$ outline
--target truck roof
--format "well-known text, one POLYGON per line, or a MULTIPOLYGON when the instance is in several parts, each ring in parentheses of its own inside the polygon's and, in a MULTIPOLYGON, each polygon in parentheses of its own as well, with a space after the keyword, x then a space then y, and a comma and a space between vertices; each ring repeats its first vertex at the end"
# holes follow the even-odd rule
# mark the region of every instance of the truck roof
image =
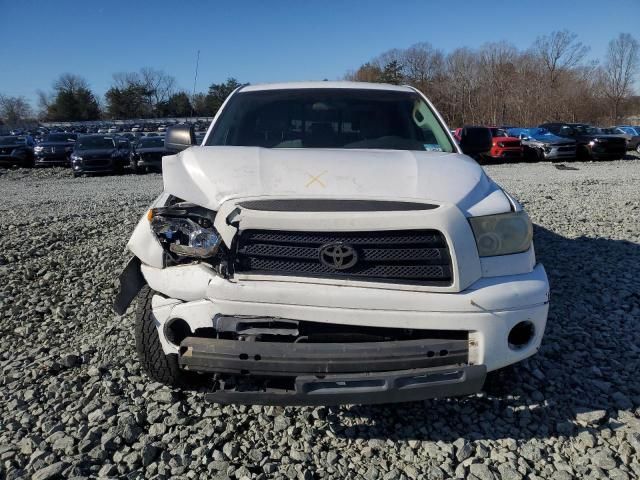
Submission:
POLYGON ((307 81, 303 82, 296 82, 274 83, 249 85, 242 87, 239 91, 243 92, 260 91, 291 89, 358 89, 394 91, 411 92, 415 91, 411 87, 402 85, 396 85, 380 83, 340 81, 307 81))

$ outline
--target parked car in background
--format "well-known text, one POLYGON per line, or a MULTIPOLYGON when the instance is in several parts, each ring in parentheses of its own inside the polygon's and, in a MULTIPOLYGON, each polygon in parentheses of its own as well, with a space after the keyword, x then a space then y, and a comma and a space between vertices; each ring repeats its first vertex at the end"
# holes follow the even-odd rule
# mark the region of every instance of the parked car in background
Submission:
POLYGON ((587 124, 552 122, 539 125, 539 128, 543 128, 560 137, 574 139, 577 147, 577 157, 592 160, 600 160, 621 159, 626 153, 626 141, 623 137, 605 134, 599 128, 591 126, 587 124))
POLYGON ((523 147, 519 138, 510 136, 504 128, 489 127, 492 135, 492 147, 487 156, 490 160, 507 160, 518 161, 522 159, 523 155, 523 147))
POLYGON ((165 132, 167 128, 167 126, 166 124, 162 124, 158 126, 157 129, 158 132, 165 132))
POLYGON ((142 127, 138 124, 136 124, 131 127, 131 132, 137 133, 142 131, 142 127))
POLYGON ((128 146, 124 144, 119 144, 113 136, 103 135, 86 135, 78 138, 73 152, 71 156, 71 164, 74 177, 83 174, 106 172, 121 172, 128 162, 129 152, 128 146))
POLYGON ((560 137, 553 134, 548 130, 544 128, 531 128, 527 129, 519 128, 513 128, 508 130, 510 135, 517 137, 521 140, 524 150, 524 155, 526 159, 534 161, 545 161, 570 160, 576 158, 576 141, 572 139, 560 137))
POLYGON ((33 166, 34 158, 34 154, 33 150, 35 142, 32 137, 25 135, 10 135, 8 136, 0 136, 0 164, 4 164, 15 165, 28 168, 33 166))
POLYGON ((138 173, 151 170, 162 171, 162 157, 167 154, 164 144, 164 138, 160 136, 150 137, 141 137, 134 145, 130 153, 130 166, 133 172, 138 173))
POLYGON ((36 144, 34 148, 35 159, 34 162, 35 166, 58 165, 70 165, 70 156, 77 140, 78 135, 74 133, 52 133, 43 137, 41 141, 36 144))
POLYGON ((625 127, 616 126, 612 127, 602 128, 603 132, 608 134, 621 136, 627 140, 627 150, 637 150, 640 154, 640 134, 632 127, 625 127))
POLYGON ((122 130, 119 126, 113 125, 107 129, 107 133, 116 133, 121 131, 122 130))
POLYGON ((488 145, 491 147, 484 152, 476 152, 468 156, 470 156, 480 163, 484 163, 490 150, 491 150, 493 142, 493 137, 491 131, 488 127, 478 126, 469 126, 471 125, 455 129, 453 132, 454 139, 459 143, 462 141, 462 137, 467 133, 478 137, 484 137, 489 140, 488 145))

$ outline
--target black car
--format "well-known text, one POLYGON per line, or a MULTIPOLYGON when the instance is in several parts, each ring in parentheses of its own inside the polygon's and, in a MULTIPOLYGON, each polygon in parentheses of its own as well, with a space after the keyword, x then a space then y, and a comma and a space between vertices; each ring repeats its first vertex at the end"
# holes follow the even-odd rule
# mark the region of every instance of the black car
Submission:
POLYGON ((611 135, 603 133, 600 129, 586 124, 574 123, 546 123, 538 126, 544 128, 557 136, 574 139, 577 145, 577 156, 583 158, 594 160, 610 160, 623 158, 626 152, 627 146, 626 139, 620 136, 611 135))
POLYGON ((32 137, 24 135, 11 135, 9 136, 0 136, 0 164, 5 164, 16 165, 24 167, 32 167, 34 160, 34 141, 32 137))
POLYGON ((36 166, 55 165, 69 165, 69 158, 74 148, 78 136, 74 133, 52 133, 43 137, 41 141, 37 143, 34 149, 36 166))
POLYGON ((112 136, 106 135, 86 135, 78 138, 73 152, 71 156, 71 165, 74 176, 78 176, 84 173, 117 172, 121 172, 128 162, 129 148, 127 140, 120 142, 112 136))
POLYGON ((161 171, 162 167, 162 157, 167 154, 164 145, 164 138, 160 136, 146 137, 141 137, 134 146, 130 156, 130 166, 134 173, 151 170, 157 170, 161 171))

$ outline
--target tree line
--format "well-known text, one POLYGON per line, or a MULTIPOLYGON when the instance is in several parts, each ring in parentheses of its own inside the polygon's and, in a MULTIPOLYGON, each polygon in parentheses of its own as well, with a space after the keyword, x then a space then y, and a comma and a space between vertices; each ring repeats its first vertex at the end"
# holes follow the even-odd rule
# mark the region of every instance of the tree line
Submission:
POLYGON ((476 49, 461 47, 447 54, 428 43, 419 43, 404 49, 393 49, 383 53, 345 76, 347 80, 391 83, 412 85, 426 94, 452 127, 468 124, 529 126, 552 120, 599 123, 616 123, 626 116, 640 113, 640 97, 634 95, 633 85, 640 68, 640 46, 637 40, 629 34, 621 34, 610 42, 603 63, 586 60, 589 48, 579 41, 576 34, 565 30, 538 37, 530 48, 521 51, 509 42, 488 43, 476 49))
MULTIPOLYGON (((544 121, 560 120, 599 123, 616 123, 627 115, 640 113, 640 97, 634 95, 634 82, 640 70, 640 44, 631 34, 622 33, 610 42, 605 58, 600 62, 586 60, 590 48, 579 41, 576 34, 564 30, 538 37, 530 48, 521 51, 509 42, 488 43, 478 48, 460 47, 448 54, 426 42, 416 44, 404 49, 392 49, 381 54, 345 75, 346 80, 412 85, 425 93, 440 111, 449 125, 480 124, 535 125, 544 121)), ((204 116, 213 116, 230 93, 242 83, 232 77, 220 84, 211 84, 206 92, 191 94, 178 88, 175 78, 161 70, 145 67, 136 72, 115 73, 112 78, 112 84, 102 99, 91 90, 87 81, 79 75, 64 73, 54 82, 50 91, 39 91, 37 112, 33 111, 25 98, 0 95, 0 118, 6 125, 16 125, 33 118, 49 121, 79 121, 111 119, 204 116)))
POLYGON ((38 109, 35 113, 24 97, 12 97, 0 95, 0 118, 7 126, 19 125, 29 120, 36 120, 56 122, 77 121, 90 121, 104 119, 154 118, 169 117, 213 116, 230 93, 242 84, 232 77, 219 84, 211 84, 206 93, 202 92, 192 95, 177 88, 175 78, 160 70, 146 67, 137 72, 115 73, 112 84, 106 92, 103 101, 91 90, 86 79, 76 74, 65 73, 52 83, 52 91, 38 91, 38 109))

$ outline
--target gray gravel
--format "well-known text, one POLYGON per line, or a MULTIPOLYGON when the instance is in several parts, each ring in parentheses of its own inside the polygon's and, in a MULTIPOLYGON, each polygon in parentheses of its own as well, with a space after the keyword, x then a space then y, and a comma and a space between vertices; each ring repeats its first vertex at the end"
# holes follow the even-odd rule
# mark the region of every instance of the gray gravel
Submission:
POLYGON ((225 407, 204 403, 202 391, 175 391, 147 380, 134 353, 132 314, 119 318, 110 311, 117 275, 127 258, 123 247, 140 214, 161 189, 160 175, 72 178, 68 170, 0 170, 0 279, 0 478, 203 478, 363 479, 464 478, 486 480, 598 478, 628 479, 640 477, 640 280, 640 160, 569 164, 578 170, 557 170, 551 163, 486 166, 491 175, 524 203, 536 224, 536 248, 552 283, 552 300, 548 328, 540 354, 504 375, 504 386, 469 398, 436 400, 395 406, 324 408, 225 407))

